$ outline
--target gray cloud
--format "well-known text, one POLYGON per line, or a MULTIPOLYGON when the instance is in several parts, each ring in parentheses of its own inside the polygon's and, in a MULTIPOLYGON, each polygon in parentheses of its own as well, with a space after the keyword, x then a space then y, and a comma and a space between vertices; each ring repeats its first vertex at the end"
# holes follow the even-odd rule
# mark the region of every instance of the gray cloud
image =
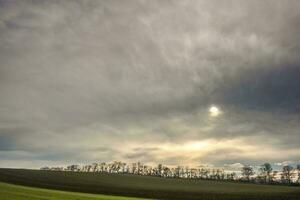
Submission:
MULTIPOLYGON (((183 160, 192 161, 189 153, 185 155, 165 155, 161 149, 152 150, 166 144, 179 145, 191 141, 199 141, 213 139, 218 141, 241 140, 259 150, 264 142, 274 153, 270 161, 281 162, 278 152, 285 151, 286 160, 296 159, 292 151, 299 152, 299 78, 299 22, 298 1, 179 1, 129 1, 1 1, 0 3, 0 144, 0 158, 13 161, 8 162, 11 167, 14 161, 18 166, 30 166, 29 160, 36 166, 46 162, 52 163, 61 163, 64 158, 70 162, 82 162, 115 159, 135 160, 139 159, 148 162, 164 161, 174 164, 183 160), (213 103, 222 109, 222 116, 215 118, 209 117, 207 110, 213 103), (142 149, 142 144, 148 146, 142 149), (160 157, 160 151, 165 157, 160 157), (19 160, 23 155, 24 161, 19 160)), ((213 148, 200 162, 221 164, 226 163, 226 159, 215 156, 213 148)), ((236 158, 231 162, 242 162, 253 159, 245 152, 237 152, 236 158)), ((229 146, 226 155, 231 155, 229 146)))
POLYGON ((279 111, 283 113, 285 112, 294 113, 298 114, 300 108, 298 103, 300 99, 300 94, 298 89, 300 85, 300 82, 298 76, 300 72, 300 66, 283 66, 279 68, 265 69, 261 70, 257 74, 257 70, 253 71, 249 71, 248 73, 241 74, 238 80, 235 80, 235 84, 229 84, 227 89, 224 90, 221 98, 225 99, 225 101, 231 104, 243 106, 247 109, 257 109, 279 111))

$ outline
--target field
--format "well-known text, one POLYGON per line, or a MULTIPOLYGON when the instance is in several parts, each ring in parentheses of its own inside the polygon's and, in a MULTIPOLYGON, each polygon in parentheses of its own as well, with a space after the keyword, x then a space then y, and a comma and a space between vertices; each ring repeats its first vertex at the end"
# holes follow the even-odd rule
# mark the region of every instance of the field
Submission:
POLYGON ((69 192, 54 190, 44 189, 14 185, 0 182, 0 199, 3 200, 26 200, 24 199, 33 200, 75 200, 73 199, 80 200, 139 200, 138 198, 134 198, 114 196, 95 194, 90 194, 73 192, 69 192))
MULTIPOLYGON (((300 199, 300 187, 284 186, 259 185, 251 184, 199 180, 177 179, 131 175, 92 173, 64 172, 14 169, 0 169, 0 181, 10 183, 28 186, 68 191, 121 196, 128 196, 159 199, 197 199, 214 200, 239 199, 248 200, 253 199, 257 200, 261 199, 272 200, 295 200, 300 199)), ((82 198, 82 193, 78 196, 77 200, 82 198)), ((4 199, 1 191, 0 200, 4 199)), ((76 195, 76 193, 72 193, 69 195, 76 195)), ((94 199, 94 196, 89 197, 94 199)))

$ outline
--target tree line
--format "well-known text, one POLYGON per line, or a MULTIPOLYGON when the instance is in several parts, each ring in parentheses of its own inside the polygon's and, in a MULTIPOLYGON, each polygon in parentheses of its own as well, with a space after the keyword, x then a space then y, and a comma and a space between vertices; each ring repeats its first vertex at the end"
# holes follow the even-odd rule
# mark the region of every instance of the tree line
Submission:
POLYGON ((300 182, 300 165, 297 165, 295 169, 291 165, 287 165, 283 166, 282 171, 273 171, 272 167, 270 163, 264 163, 259 169, 257 173, 254 172, 253 167, 250 166, 246 166, 242 167, 241 172, 242 172, 243 180, 262 183, 274 183, 279 182, 285 184, 293 184, 291 183, 299 184, 300 182))
POLYGON ((40 169, 43 170, 67 171, 80 172, 88 172, 111 173, 116 173, 131 174, 153 176, 168 178, 180 178, 201 179, 218 180, 237 181, 257 183, 274 184, 300 184, 300 164, 295 168, 290 165, 284 165, 281 171, 276 171, 272 169, 272 165, 269 163, 265 163, 261 165, 259 169, 255 171, 253 167, 249 165, 243 166, 240 171, 227 171, 223 169, 219 168, 205 168, 207 167, 193 168, 180 166, 174 167, 170 167, 160 164, 154 167, 140 163, 140 162, 128 164, 123 162, 117 161, 109 163, 101 162, 103 163, 92 163, 94 164, 79 166, 81 165, 70 165, 65 168, 61 167, 44 167, 40 169))

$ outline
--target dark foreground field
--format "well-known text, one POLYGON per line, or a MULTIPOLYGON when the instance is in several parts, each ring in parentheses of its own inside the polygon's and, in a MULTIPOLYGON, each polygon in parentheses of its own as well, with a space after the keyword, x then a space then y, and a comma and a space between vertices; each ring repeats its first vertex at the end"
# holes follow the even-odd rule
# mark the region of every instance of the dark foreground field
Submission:
POLYGON ((295 200, 300 199, 300 187, 280 186, 260 185, 237 183, 222 182, 202 180, 172 179, 153 177, 130 175, 111 174, 91 173, 62 172, 31 170, 9 169, 0 169, 0 181, 4 182, 37 187, 77 192, 93 193, 113 195, 141 197, 159 199, 202 199, 213 200, 240 199, 244 200, 251 199, 260 200, 258 199, 279 200, 295 200))

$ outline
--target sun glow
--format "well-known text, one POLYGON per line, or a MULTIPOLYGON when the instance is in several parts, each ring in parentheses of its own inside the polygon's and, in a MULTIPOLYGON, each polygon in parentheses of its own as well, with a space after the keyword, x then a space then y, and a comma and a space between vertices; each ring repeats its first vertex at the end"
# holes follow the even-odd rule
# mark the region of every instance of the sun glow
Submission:
POLYGON ((219 116, 221 113, 221 111, 219 110, 220 109, 215 106, 211 106, 209 110, 210 116, 215 117, 219 116))
MULTIPOLYGON (((256 147, 252 145, 247 144, 244 140, 238 139, 219 140, 213 139, 205 139, 201 140, 200 139, 196 140, 192 140, 179 143, 174 143, 170 142, 164 143, 142 143, 144 144, 136 143, 131 143, 124 149, 129 149, 129 154, 136 151, 135 149, 149 149, 151 150, 147 156, 149 155, 156 160, 175 160, 167 165, 174 166, 183 164, 190 166, 196 166, 200 163, 206 163, 208 159, 212 158, 219 159, 223 159, 227 156, 231 156, 233 157, 238 156, 241 152, 245 155, 252 158, 257 157, 256 147)), ((267 152, 272 152, 269 148, 263 149, 267 152)), ((131 161, 131 159, 125 160, 127 162, 131 161)), ((142 158, 148 161, 146 157, 142 158)))

